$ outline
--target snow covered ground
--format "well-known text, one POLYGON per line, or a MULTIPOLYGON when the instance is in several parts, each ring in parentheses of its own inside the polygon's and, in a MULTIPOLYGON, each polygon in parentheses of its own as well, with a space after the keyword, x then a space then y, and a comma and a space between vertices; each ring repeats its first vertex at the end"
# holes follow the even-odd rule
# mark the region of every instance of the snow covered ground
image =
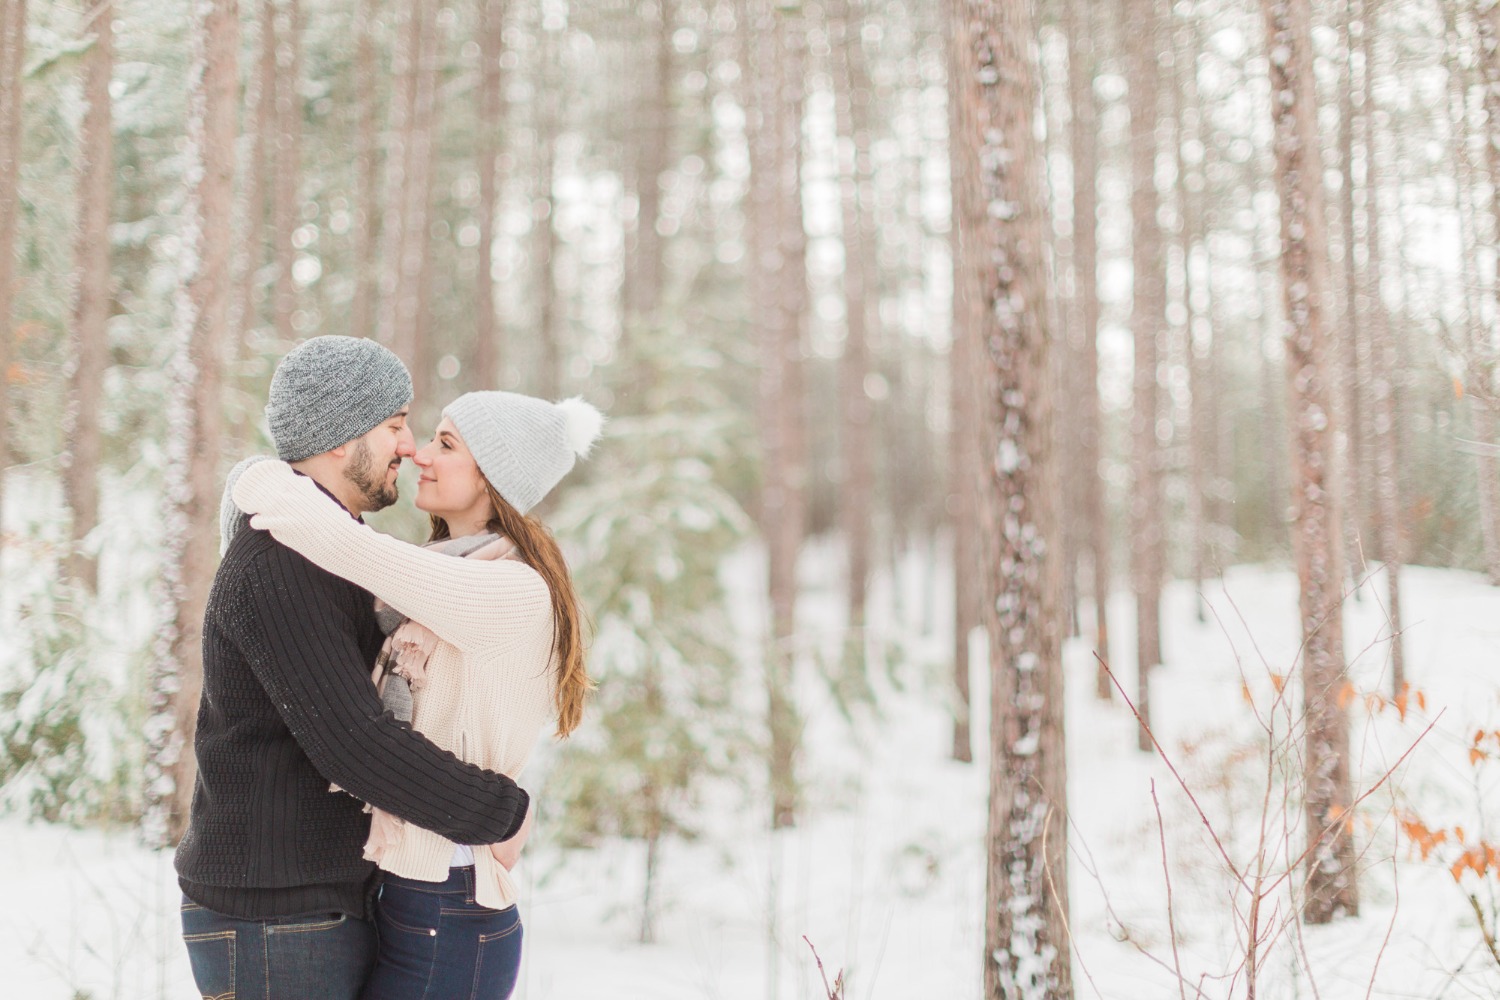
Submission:
MULTIPOLYGON (((772 837, 755 809, 705 817, 711 834, 691 844, 671 843, 661 860, 659 944, 635 944, 643 863, 640 845, 624 843, 565 853, 546 843, 544 827, 523 864, 526 957, 518 997, 777 1000, 823 996, 806 935, 832 973, 846 970, 849 999, 978 997, 982 946, 985 765, 950 762, 951 731, 938 692, 947 648, 944 592, 923 593, 947 575, 913 560, 903 583, 901 652, 890 671, 877 670, 878 712, 841 713, 824 687, 805 687, 807 810, 800 826, 772 837)), ((1327 927, 1304 928, 1289 919, 1286 891, 1271 892, 1261 910, 1262 998, 1471 997, 1500 995, 1500 966, 1484 947, 1472 908, 1437 856, 1423 863, 1396 834, 1393 811, 1414 810, 1430 824, 1494 831, 1500 809, 1489 770, 1466 756, 1474 729, 1500 729, 1500 592, 1471 574, 1413 568, 1404 577, 1408 675, 1427 705, 1374 710, 1357 695, 1351 705, 1353 758, 1361 790, 1381 777, 1434 718, 1436 727, 1359 810, 1362 915, 1327 927)), ((1121 702, 1094 699, 1092 651, 1079 639, 1067 648, 1072 919, 1076 996, 1118 1000, 1243 996, 1247 894, 1216 857, 1202 823, 1163 761, 1135 750, 1135 723, 1121 702)), ((1165 667, 1153 678, 1152 709, 1159 737, 1236 866, 1265 854, 1270 871, 1301 850, 1300 814, 1263 806, 1268 756, 1251 704, 1266 713, 1283 675, 1295 691, 1296 591, 1291 573, 1238 566, 1204 588, 1209 620, 1200 623, 1191 586, 1174 583, 1165 600, 1165 667), (1256 848, 1266 813, 1267 849, 1256 848)), ((169 857, 139 849, 130 833, 83 832, 7 820, 0 823, 7 859, 0 873, 0 995, 18 1000, 146 1000, 195 997, 176 927, 177 894, 169 857)), ((1381 689, 1388 650, 1377 574, 1345 615, 1356 695, 1381 689)), ((837 620, 834 575, 812 572, 805 609, 810 622, 837 620)), ((1111 607, 1124 688, 1134 692, 1128 602, 1111 607)))

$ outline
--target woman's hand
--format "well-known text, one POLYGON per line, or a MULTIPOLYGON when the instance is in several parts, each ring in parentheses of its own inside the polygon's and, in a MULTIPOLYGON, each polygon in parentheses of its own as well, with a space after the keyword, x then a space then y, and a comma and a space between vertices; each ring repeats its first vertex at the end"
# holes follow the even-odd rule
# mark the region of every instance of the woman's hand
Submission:
POLYGON ((514 836, 505 841, 489 845, 492 856, 508 871, 514 868, 519 859, 522 848, 528 838, 533 825, 535 810, 534 801, 529 801, 527 813, 519 830, 514 836))

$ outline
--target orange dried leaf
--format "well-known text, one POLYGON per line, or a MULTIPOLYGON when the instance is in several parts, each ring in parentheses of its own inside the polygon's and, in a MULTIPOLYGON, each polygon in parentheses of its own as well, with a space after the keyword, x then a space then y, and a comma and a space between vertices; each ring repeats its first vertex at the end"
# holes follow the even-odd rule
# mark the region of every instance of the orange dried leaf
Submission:
POLYGON ((1469 761, 1471 765, 1475 765, 1487 756, 1485 752, 1477 748, 1471 748, 1469 751, 1469 761))
POLYGON ((1270 677, 1273 688, 1278 694, 1283 691, 1287 676, 1271 672, 1270 677))
POLYGON ((1464 388, 1462 379, 1458 376, 1453 376, 1453 385, 1455 398, 1461 400, 1464 395, 1464 388))

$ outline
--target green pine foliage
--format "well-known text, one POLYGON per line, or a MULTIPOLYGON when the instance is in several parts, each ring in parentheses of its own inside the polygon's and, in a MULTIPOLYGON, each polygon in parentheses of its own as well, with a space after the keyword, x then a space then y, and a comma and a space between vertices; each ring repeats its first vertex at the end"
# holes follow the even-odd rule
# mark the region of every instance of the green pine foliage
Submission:
POLYGON ((567 839, 578 845, 607 835, 643 839, 653 856, 662 838, 695 836, 693 806, 711 778, 727 773, 746 743, 732 700, 737 659, 719 568, 726 555, 752 529, 747 516, 719 480, 715 470, 732 461, 746 430, 737 424, 718 387, 730 373, 720 356, 708 347, 692 348, 679 331, 646 330, 631 334, 637 349, 632 363, 617 362, 615 372, 646 386, 637 413, 612 419, 589 466, 589 481, 571 491, 553 521, 571 551, 581 598, 596 624, 588 662, 598 685, 582 726, 565 749, 547 798, 562 804, 567 839))
POLYGON ((139 762, 130 755, 135 742, 126 738, 128 712, 107 676, 91 665, 92 656, 104 651, 87 623, 94 601, 68 585, 56 583, 40 591, 20 612, 20 635, 0 696, 0 805, 21 815, 77 825, 132 822, 139 812, 136 791, 139 762))

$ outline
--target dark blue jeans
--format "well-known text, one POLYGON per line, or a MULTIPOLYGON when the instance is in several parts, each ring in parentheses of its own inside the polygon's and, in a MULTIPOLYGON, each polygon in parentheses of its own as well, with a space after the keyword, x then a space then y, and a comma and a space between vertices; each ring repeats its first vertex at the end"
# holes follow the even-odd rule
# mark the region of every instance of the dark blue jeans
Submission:
POLYGON ((499 911, 475 903, 473 867, 452 868, 445 883, 421 882, 386 873, 377 905, 378 959, 360 1000, 506 1000, 517 983, 523 930, 515 905, 499 911))
POLYGON ((376 951, 376 929, 367 921, 340 914, 332 914, 251 920, 230 917, 203 907, 184 897, 181 909, 183 933, 196 983, 203 998, 224 1000, 355 1000, 373 965, 376 951))

